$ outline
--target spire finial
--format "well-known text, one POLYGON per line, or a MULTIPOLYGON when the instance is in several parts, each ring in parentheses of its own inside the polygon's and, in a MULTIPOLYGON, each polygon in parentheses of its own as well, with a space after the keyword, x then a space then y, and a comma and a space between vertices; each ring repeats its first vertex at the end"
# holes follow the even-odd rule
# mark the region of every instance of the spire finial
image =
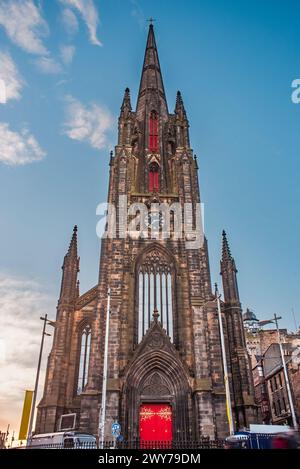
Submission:
POLYGON ((186 119, 186 113, 182 97, 181 93, 178 89, 176 99, 175 112, 179 118, 183 118, 186 119))
POLYGON ((114 160, 113 156, 113 152, 111 149, 110 154, 110 158, 109 165, 110 167, 113 166, 113 158, 114 160))
POLYGON ((194 158, 195 164, 196 169, 198 170, 199 167, 198 166, 197 156, 198 155, 194 154, 194 158))
POLYGON ((153 312, 153 317, 154 323, 158 323, 159 313, 157 308, 155 308, 153 312))
POLYGON ((231 253, 228 242, 227 237, 225 230, 223 230, 222 233, 222 239, 223 237, 222 244, 222 260, 231 260, 232 258, 231 253))
POLYGON ((77 259, 77 234, 78 228, 76 224, 73 229, 73 232, 69 247, 67 255, 70 256, 75 256, 73 257, 77 259))
POLYGON ((155 18, 151 17, 147 20, 149 22, 149 26, 152 26, 153 28, 153 23, 157 20, 155 18))
POLYGON ((130 91, 128 87, 125 90, 123 99, 121 107, 121 115, 122 113, 127 115, 132 109, 131 104, 130 95, 130 91))

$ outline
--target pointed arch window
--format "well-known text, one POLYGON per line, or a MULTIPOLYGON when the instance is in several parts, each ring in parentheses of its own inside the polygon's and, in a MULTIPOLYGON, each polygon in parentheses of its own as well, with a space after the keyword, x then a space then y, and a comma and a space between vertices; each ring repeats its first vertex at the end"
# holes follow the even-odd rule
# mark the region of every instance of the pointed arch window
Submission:
POLYGON ((158 116, 156 111, 152 111, 150 115, 149 122, 149 151, 151 152, 158 153, 158 116))
POLYGON ((153 162, 149 165, 149 192, 158 192, 159 190, 159 167, 157 163, 153 162))
POLYGON ((159 320, 170 338, 173 342, 173 282, 173 267, 163 255, 155 249, 149 253, 143 261, 138 270, 138 342, 140 342, 150 326, 154 309, 157 309, 159 313, 159 320))
POLYGON ((80 394, 84 389, 87 383, 88 375, 89 363, 91 343, 91 329, 88 324, 83 330, 80 337, 80 351, 79 364, 78 373, 77 390, 77 394, 80 394))

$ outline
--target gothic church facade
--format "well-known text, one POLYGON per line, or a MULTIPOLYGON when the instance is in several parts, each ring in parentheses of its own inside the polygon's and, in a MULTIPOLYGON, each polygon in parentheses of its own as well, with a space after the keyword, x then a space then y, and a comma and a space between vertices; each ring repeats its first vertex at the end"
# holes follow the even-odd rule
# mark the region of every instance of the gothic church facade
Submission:
MULTIPOLYGON (((98 284, 86 293, 80 295, 78 282, 79 262, 77 251, 77 227, 75 227, 68 251, 64 259, 61 288, 57 309, 56 325, 52 348, 48 361, 43 397, 39 404, 35 432, 40 433, 59 431, 62 415, 76 414, 76 429, 98 434, 102 387, 107 298, 108 288, 111 294, 108 352, 108 369, 105 435, 110 440, 112 422, 120 421, 123 437, 129 440, 140 438, 147 428, 142 423, 160 407, 160 416, 166 410, 172 439, 196 439, 202 436, 223 437, 228 434, 228 426, 219 329, 215 295, 212 290, 206 238, 198 248, 186 248, 186 240, 172 235, 164 239, 120 236, 102 238, 98 284)), ((136 109, 132 109, 129 89, 125 90, 118 126, 118 142, 110 160, 108 201, 119 209, 120 200, 125 200, 128 207, 134 204, 188 204, 195 219, 195 206, 200 203, 197 161, 194 157, 189 138, 189 124, 181 93, 177 93, 175 112, 169 113, 152 23, 149 29, 136 109)), ((246 348, 236 274, 237 270, 224 232, 221 267, 224 295, 222 314, 230 382, 233 415, 236 429, 246 427, 257 420, 250 363, 246 348)), ((161 219, 149 217, 146 222, 161 227, 161 219)), ((122 230, 122 220, 117 219, 117 231, 122 230)))

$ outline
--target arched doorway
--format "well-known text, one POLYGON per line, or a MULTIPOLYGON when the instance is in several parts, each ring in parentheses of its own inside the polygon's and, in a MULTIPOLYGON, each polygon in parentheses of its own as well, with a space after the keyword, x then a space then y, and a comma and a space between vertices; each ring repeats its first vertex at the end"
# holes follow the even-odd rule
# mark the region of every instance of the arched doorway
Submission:
POLYGON ((125 373, 121 399, 121 412, 122 426, 125 438, 132 441, 140 439, 151 440, 151 431, 153 434, 153 440, 169 441, 174 440, 186 440, 193 437, 192 416, 192 404, 191 391, 188 381, 188 372, 179 358, 175 348, 157 320, 152 322, 151 326, 136 350, 132 361, 125 373), (163 439, 162 429, 166 435, 163 439))

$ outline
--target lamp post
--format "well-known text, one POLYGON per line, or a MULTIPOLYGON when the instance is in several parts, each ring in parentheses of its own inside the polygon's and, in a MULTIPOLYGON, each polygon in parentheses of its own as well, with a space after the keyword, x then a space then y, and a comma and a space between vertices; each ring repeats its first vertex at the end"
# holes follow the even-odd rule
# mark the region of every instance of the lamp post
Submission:
POLYGON ((44 342, 44 337, 47 336, 51 336, 51 334, 47 333, 46 330, 46 325, 48 324, 54 327, 55 327, 55 322, 47 319, 47 314, 45 314, 45 317, 40 317, 41 320, 44 321, 42 333, 42 337, 41 342, 38 363, 36 377, 34 390, 33 394, 33 398, 30 415, 30 420, 28 430, 27 442, 27 446, 28 446, 32 435, 32 430, 35 411, 38 387, 39 379, 41 364, 43 350, 44 342))
POLYGON ((296 430, 298 429, 298 425, 294 407, 290 384, 288 373, 281 340, 278 322, 281 318, 281 317, 274 314, 274 319, 260 321, 259 324, 261 326, 271 323, 275 324, 276 326, 278 338, 278 343, 280 351, 281 358, 284 374, 286 385, 289 403, 292 419, 294 429, 296 430))
POLYGON ((98 431, 99 435, 99 447, 103 449, 104 443, 104 437, 106 410, 106 403, 107 381, 108 359, 108 347, 109 331, 110 309, 110 288, 108 288, 107 297, 106 325, 105 336, 104 358, 103 365, 103 373, 102 394, 102 398, 99 419, 99 427, 98 431))
POLYGON ((232 409, 230 391, 228 371, 227 366, 227 362, 225 345, 222 316, 221 313, 220 296, 218 290, 217 284, 215 284, 215 294, 217 303, 219 327, 221 343, 221 347, 223 366, 224 378, 226 398, 226 408, 229 426, 230 435, 234 435, 234 426, 232 413, 232 409))

